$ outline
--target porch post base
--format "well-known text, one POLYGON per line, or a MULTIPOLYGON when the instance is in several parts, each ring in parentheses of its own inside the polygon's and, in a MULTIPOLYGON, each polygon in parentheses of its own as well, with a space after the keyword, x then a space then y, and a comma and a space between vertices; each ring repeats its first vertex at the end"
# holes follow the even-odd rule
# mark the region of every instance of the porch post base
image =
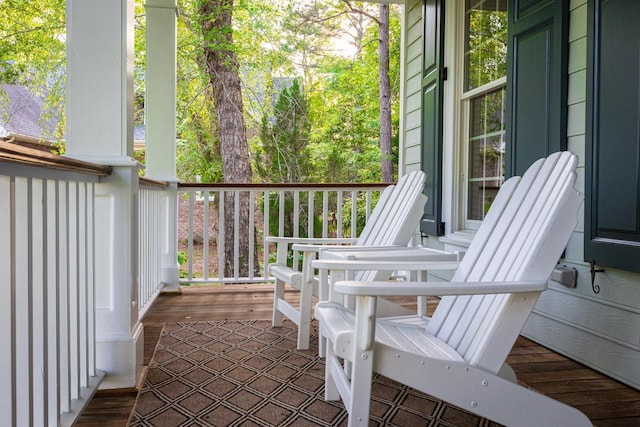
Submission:
POLYGON ((179 279, 179 267, 175 266, 163 266, 161 274, 161 281, 164 285, 164 288, 162 290, 163 293, 173 293, 180 292, 179 279))
POLYGON ((99 388, 100 389, 105 389, 128 388, 135 387, 139 376, 142 372, 144 357, 144 328, 142 323, 137 323, 132 332, 130 337, 125 336, 97 337, 96 348, 96 352, 97 358, 96 362, 98 369, 107 373, 99 388))

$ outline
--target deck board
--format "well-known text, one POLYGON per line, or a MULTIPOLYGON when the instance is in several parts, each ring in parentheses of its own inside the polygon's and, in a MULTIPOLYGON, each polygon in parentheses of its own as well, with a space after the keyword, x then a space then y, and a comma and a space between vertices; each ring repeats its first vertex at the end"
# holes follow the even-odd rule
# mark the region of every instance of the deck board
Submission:
MULTIPOLYGON (((596 426, 604 427, 615 426, 640 426, 640 392, 539 345, 520 336, 507 360, 523 383, 536 390, 573 406, 584 412, 596 426)), ((180 294, 161 294, 142 319, 145 328, 144 363, 149 363, 164 324, 185 321, 205 321, 254 319, 259 320, 271 318, 273 287, 267 284, 221 285, 187 288, 180 294)), ((77 422, 78 426, 124 427, 135 403, 136 389, 98 391, 77 422)), ((295 292, 287 292, 287 300, 295 301, 295 292)), ((415 302, 408 300, 405 306, 415 309, 415 302)), ((435 302, 428 309, 431 313, 435 302)))

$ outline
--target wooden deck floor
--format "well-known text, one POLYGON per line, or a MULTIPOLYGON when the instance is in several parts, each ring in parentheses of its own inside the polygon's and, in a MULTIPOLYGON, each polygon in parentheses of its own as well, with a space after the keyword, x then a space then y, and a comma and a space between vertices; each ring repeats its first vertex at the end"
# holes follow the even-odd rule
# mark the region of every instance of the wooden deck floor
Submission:
MULTIPOLYGON (((640 426, 640 391, 635 390, 536 344, 524 338, 519 338, 507 361, 517 373, 519 380, 538 391, 575 407, 584 412, 596 426, 640 426)), ((198 321, 250 319, 271 319, 272 285, 221 285, 200 288, 186 288, 181 295, 162 295, 156 300, 143 319, 145 330, 145 365, 150 360, 164 323, 184 321, 198 321)), ((135 402, 137 390, 133 389, 108 391, 98 391, 76 424, 80 426, 124 427, 135 402)))

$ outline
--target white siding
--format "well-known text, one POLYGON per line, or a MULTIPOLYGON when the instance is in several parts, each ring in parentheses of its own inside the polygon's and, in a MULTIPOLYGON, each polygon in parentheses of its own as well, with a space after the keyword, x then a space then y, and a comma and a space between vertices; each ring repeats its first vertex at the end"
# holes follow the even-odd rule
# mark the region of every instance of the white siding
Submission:
POLYGON ((403 102, 404 106, 405 122, 403 140, 404 161, 403 170, 407 172, 420 169, 420 149, 421 133, 420 129, 422 57, 422 9, 420 0, 408 0, 405 5, 405 21, 403 26, 405 33, 405 89, 403 102))

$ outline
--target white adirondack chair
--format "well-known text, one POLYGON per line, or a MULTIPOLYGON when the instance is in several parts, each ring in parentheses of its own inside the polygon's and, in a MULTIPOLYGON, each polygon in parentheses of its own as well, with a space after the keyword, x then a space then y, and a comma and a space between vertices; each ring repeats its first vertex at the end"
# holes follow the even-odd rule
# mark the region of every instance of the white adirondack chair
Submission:
MULTIPOLYGON (((298 326, 297 349, 302 350, 309 349, 309 343, 313 296, 326 301, 326 295, 321 295, 311 263, 321 249, 332 243, 343 245, 348 242, 356 247, 369 247, 407 245, 418 224, 426 199, 423 190, 426 177, 422 171, 416 171, 403 176, 397 184, 387 187, 382 194, 358 239, 351 239, 267 237, 266 241, 277 243, 277 262, 269 265, 268 270, 275 280, 272 326, 282 326, 283 314, 298 326), (300 270, 296 270, 286 265, 287 245, 293 245, 304 253, 300 270), (299 305, 296 307, 285 300, 285 287, 286 283, 300 291, 299 305)), ((372 272, 368 279, 384 280, 388 278, 391 272, 372 272)))
POLYGON ((451 282, 414 282, 398 283, 346 281, 335 283, 335 292, 356 297, 355 313, 337 302, 323 302, 316 305, 316 314, 327 340, 325 399, 332 400, 342 398, 349 413, 349 426, 368 424, 372 372, 376 372, 476 414, 510 426, 552 426, 591 425, 589 419, 578 410, 517 384, 512 370, 503 368, 506 358, 536 302, 574 229, 583 195, 574 190, 576 157, 568 152, 554 154, 533 164, 522 178, 514 177, 505 182, 458 268, 451 282), (390 295, 431 295, 443 296, 432 318, 416 322, 416 318, 375 319, 377 297, 390 295))

